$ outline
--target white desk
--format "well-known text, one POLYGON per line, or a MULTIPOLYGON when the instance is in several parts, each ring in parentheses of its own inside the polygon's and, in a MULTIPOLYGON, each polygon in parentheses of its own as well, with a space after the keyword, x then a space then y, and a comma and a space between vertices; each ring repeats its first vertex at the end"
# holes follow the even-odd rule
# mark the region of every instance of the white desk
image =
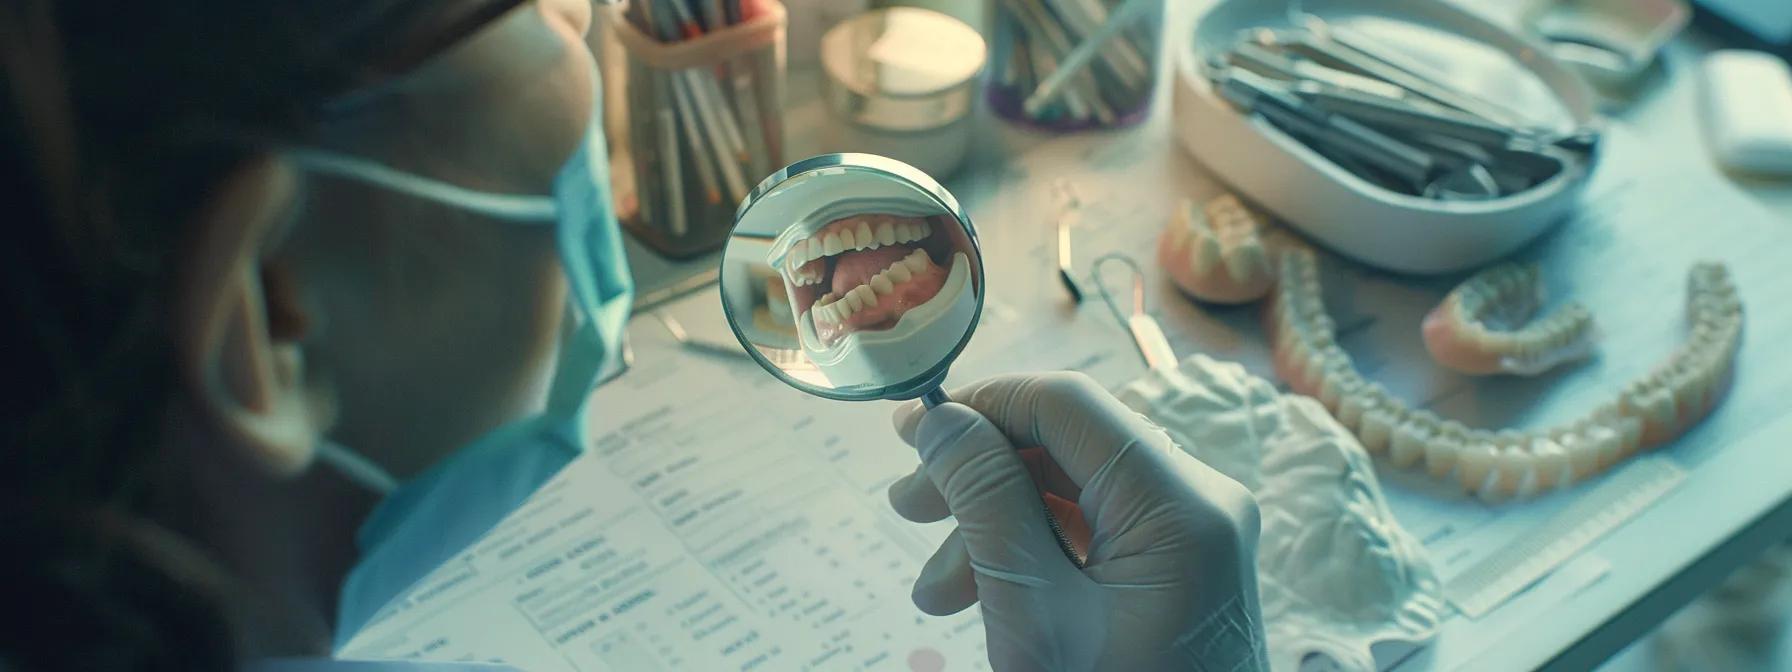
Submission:
MULTIPOLYGON (((1691 471, 1690 478, 1656 505, 1592 546, 1584 555, 1483 621, 1451 618, 1432 646, 1401 662, 1398 669, 1589 669, 1643 634, 1772 543, 1792 537, 1792 437, 1792 360, 1776 353, 1792 330, 1778 296, 1787 294, 1781 275, 1755 270, 1738 272, 1751 320, 1738 385, 1711 425, 1664 451, 1691 471)), ((947 183, 976 217, 990 256, 992 310, 1010 314, 987 322, 979 341, 1004 340, 1003 324, 1055 325, 1065 337, 1089 338, 1085 322, 1108 320, 1098 301, 1071 310, 1056 293, 1046 255, 1050 248, 1044 181, 1057 176, 1075 176, 1100 218, 1078 233, 1081 269, 1099 252, 1123 249, 1145 262, 1151 255, 1145 246, 1178 196, 1207 196, 1215 189, 1199 167, 1174 146, 1159 114, 1156 122, 1134 131, 1045 143, 991 126, 963 174, 947 183), (1110 188, 1126 193, 1160 192, 1148 202, 1102 202, 1110 188), (1153 187, 1125 183, 1143 174, 1152 176, 1153 187)), ((1714 46, 1691 34, 1678 40, 1666 54, 1662 80, 1614 115, 1633 142, 1617 159, 1650 164, 1651 185, 1670 185, 1672 173, 1686 173, 1686 184, 1722 184, 1705 150, 1694 105, 1696 59, 1714 46)), ((1154 301, 1181 354, 1201 351, 1238 360, 1268 376, 1251 311, 1203 311, 1173 297, 1159 280, 1154 301)), ((1617 291, 1631 280, 1599 280, 1599 273, 1663 275, 1636 286, 1663 293, 1664 316, 1647 327, 1677 334, 1682 266, 1641 259, 1610 269, 1581 267, 1567 284, 1581 298, 1617 291)), ((1543 409, 1490 411, 1491 416, 1535 420, 1558 415, 1547 404, 1595 384, 1586 374, 1530 385, 1478 385, 1466 395, 1544 394, 1543 409)), ((1369 274, 1361 288, 1347 292, 1357 314, 1374 314, 1380 297, 1433 297, 1449 283, 1369 274)), ((1767 237, 1792 239, 1792 183, 1740 179, 1733 182, 1774 213, 1787 229, 1767 237)), ((665 286, 672 279, 713 267, 713 259, 669 266, 633 251, 644 289, 665 286)), ((1386 369, 1396 393, 1428 398, 1450 382, 1393 364, 1386 369)), ((812 73, 791 73, 796 101, 788 119, 793 128, 811 127, 822 113, 812 98, 812 73)), ((1685 237, 1697 239, 1702 222, 1649 221, 1646 212, 1611 215, 1651 229, 1615 230, 1612 235, 1672 240, 1657 228, 1685 225, 1685 237)), ((1519 254, 1606 260, 1591 252, 1558 253, 1553 247, 1598 243, 1569 229, 1519 254)), ((1603 373, 1622 381, 1654 360, 1630 361, 1617 355, 1643 350, 1615 337, 1603 373)), ((959 372, 1004 370, 1000 362, 976 361, 980 349, 972 347, 959 372)), ((1367 342, 1394 333, 1368 328, 1354 339, 1367 342)), ((1400 475, 1383 475, 1391 490, 1403 488, 1400 475)), ((1792 264, 1792 246, 1779 257, 1792 264)), ((1695 186, 1684 197, 1701 198, 1695 186)))

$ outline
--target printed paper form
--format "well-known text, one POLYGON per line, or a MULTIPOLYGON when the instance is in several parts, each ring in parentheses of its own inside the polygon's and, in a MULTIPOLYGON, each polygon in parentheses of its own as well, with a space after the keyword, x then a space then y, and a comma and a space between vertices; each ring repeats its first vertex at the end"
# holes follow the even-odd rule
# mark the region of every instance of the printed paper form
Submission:
POLYGON ((596 406, 601 428, 593 450, 467 553, 432 575, 345 646, 343 656, 505 660, 531 670, 986 669, 981 625, 973 612, 946 619, 923 616, 908 599, 914 576, 948 529, 909 524, 890 513, 882 491, 894 477, 913 468, 915 454, 890 431, 890 404, 850 404, 808 398, 784 388, 745 360, 685 355, 648 319, 630 325, 638 360, 634 371, 597 392, 596 406))

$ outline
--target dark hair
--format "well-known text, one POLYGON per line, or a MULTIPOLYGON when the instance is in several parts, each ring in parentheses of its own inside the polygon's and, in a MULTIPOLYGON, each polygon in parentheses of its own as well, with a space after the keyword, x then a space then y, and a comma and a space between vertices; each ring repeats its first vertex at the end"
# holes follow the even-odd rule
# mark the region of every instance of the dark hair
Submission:
POLYGON ((153 523, 168 473, 179 471, 180 452, 163 445, 169 401, 181 394, 167 319, 173 277, 189 222, 210 188, 268 146, 304 137, 322 101, 399 71, 517 3, 467 0, 263 0, 259 2, 0 0, 0 218, 0 265, 6 321, 0 368, 9 377, 0 460, 0 538, 5 540, 0 599, 9 622, 0 622, 0 669, 227 669, 238 653, 219 587, 229 582, 208 560, 153 523))

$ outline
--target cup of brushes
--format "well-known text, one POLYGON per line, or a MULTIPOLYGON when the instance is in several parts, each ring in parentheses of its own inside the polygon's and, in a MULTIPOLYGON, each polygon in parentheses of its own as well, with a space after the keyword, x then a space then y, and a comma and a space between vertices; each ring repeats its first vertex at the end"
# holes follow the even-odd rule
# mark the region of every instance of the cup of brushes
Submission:
POLYGON ((636 0, 625 5, 600 8, 599 49, 605 85, 605 121, 611 148, 612 180, 620 222, 642 242, 669 258, 690 258, 719 249, 727 239, 737 205, 744 201, 758 178, 785 165, 782 121, 787 17, 783 5, 773 0, 636 0))

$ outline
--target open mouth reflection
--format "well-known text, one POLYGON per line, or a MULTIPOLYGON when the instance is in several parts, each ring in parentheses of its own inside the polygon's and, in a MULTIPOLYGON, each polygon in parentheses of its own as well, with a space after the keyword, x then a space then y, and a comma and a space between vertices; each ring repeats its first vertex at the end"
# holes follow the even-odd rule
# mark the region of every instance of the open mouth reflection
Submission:
POLYGON ((815 334, 823 347, 831 347, 847 334, 892 329, 903 315, 935 298, 946 281, 952 248, 946 231, 951 222, 939 216, 923 218, 883 214, 858 214, 830 222, 808 237, 792 243, 777 266, 783 277, 799 324, 805 314, 813 323, 815 334))

